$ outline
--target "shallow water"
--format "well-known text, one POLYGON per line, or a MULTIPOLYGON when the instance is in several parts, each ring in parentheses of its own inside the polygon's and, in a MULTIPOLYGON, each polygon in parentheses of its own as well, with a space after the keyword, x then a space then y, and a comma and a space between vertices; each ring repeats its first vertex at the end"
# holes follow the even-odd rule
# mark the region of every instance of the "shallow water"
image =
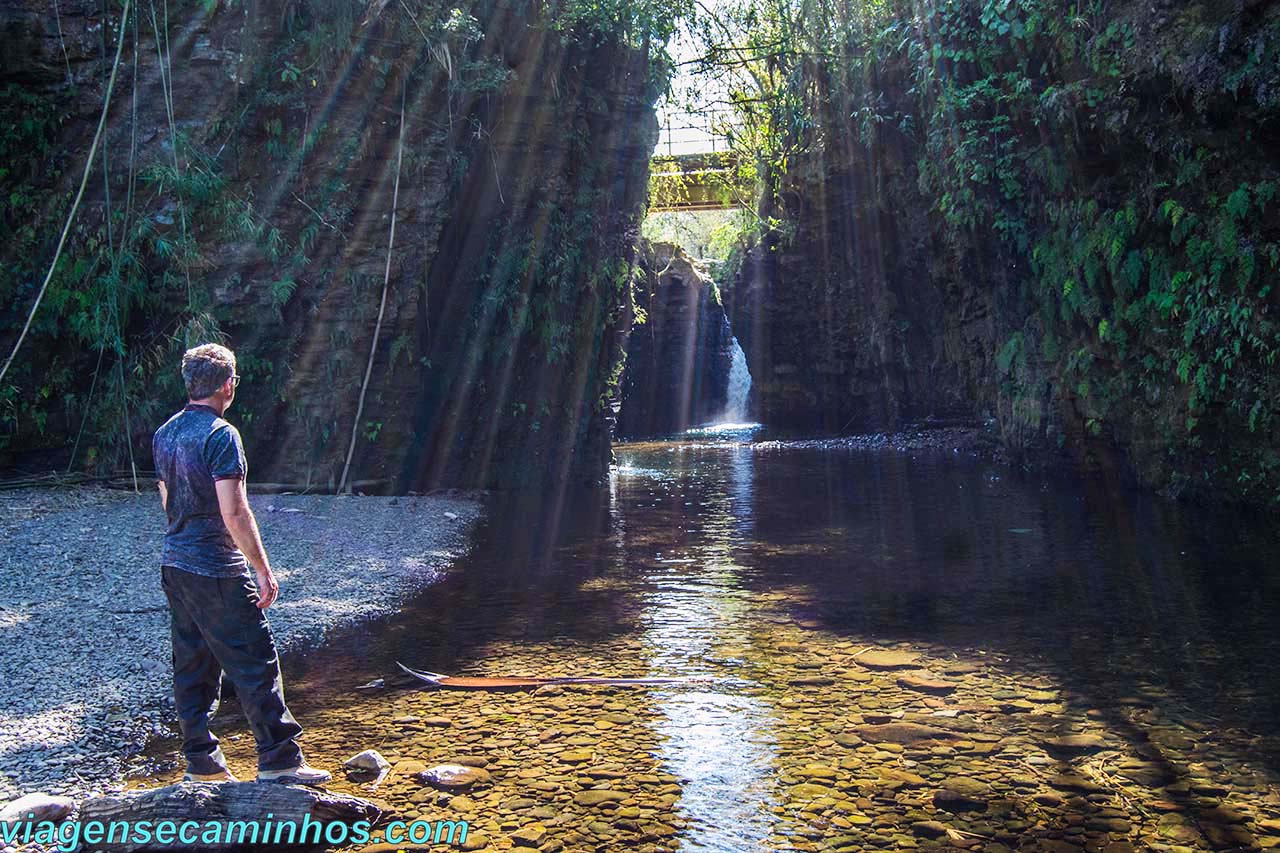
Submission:
MULTIPOLYGON (((1280 846, 1280 546, 1267 521, 1185 507, 1060 475, 1041 480, 961 455, 761 446, 705 433, 687 440, 619 446, 617 470, 604 494, 495 507, 472 556, 399 615, 335 637, 325 648, 290 664, 290 696, 313 761, 331 767, 359 749, 377 747, 397 768, 372 795, 406 815, 469 819, 473 839, 502 850, 515 840, 552 850, 855 850, 949 846, 991 850, 1255 849, 1280 846), (394 677, 395 661, 450 674, 672 676, 699 680, 663 687, 575 687, 520 694, 413 690, 394 677), (492 783, 456 796, 421 787, 412 772, 460 756, 489 767, 492 783), (388 678, 385 690, 352 690, 375 676, 388 678), (610 792, 599 805, 581 793, 590 787, 610 792), (915 658, 878 659, 887 650, 915 658)), ((244 737, 225 742, 237 767, 252 760, 244 737)))

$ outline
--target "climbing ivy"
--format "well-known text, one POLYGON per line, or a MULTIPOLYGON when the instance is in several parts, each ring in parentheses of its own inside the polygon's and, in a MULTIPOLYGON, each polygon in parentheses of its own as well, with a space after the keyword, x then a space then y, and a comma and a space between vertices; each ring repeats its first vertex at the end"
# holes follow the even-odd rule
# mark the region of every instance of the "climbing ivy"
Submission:
MULTIPOLYGON (((840 8, 819 2, 773 0, 734 7, 703 29, 708 64, 747 65, 731 95, 760 168, 761 209, 788 218, 797 207, 787 188, 797 175, 854 168, 875 174, 878 160, 903 151, 911 158, 917 195, 878 201, 901 229, 912 228, 908 211, 927 209, 929 234, 911 237, 933 247, 932 267, 943 290, 988 288, 998 334, 983 362, 963 365, 1006 418, 1049 438, 1044 388, 1081 422, 1085 436, 1131 447, 1146 479, 1173 491, 1223 489, 1253 500, 1280 502, 1280 456, 1270 439, 1280 415, 1276 297, 1280 173, 1264 142, 1210 126, 1233 112, 1241 128, 1271 120, 1280 97, 1280 18, 1270 15, 1225 27, 1191 10, 1174 9, 1158 22, 1152 11, 1091 0, 864 1, 840 8), (981 284, 947 280, 977 271, 993 279, 981 284)), ((752 239, 786 243, 786 229, 758 229, 752 239)))

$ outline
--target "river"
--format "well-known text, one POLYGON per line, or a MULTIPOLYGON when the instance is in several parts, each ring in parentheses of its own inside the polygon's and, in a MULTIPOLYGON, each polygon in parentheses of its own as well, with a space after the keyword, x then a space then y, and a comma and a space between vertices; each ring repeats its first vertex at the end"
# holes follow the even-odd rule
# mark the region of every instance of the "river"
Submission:
MULTIPOLYGON (((471 557, 396 616, 346 632, 290 667, 291 702, 306 727, 309 758, 327 767, 363 748, 378 748, 396 767, 373 795, 410 817, 468 819, 473 845, 566 850, 842 851, 947 846, 981 850, 1255 849, 1280 846, 1280 570, 1275 526, 1231 512, 1191 508, 1060 473, 1024 475, 961 453, 872 451, 745 440, 734 433, 619 446, 610 485, 593 496, 493 507, 471 557), (671 686, 556 688, 510 693, 417 690, 394 675, 396 662, 448 674, 666 676, 696 679, 671 686), (488 768, 492 778, 465 792, 437 792, 411 779, 423 767, 458 759, 488 768), (387 679, 382 690, 352 689, 378 676, 387 679)), ((246 761, 249 743, 223 742, 246 761)))

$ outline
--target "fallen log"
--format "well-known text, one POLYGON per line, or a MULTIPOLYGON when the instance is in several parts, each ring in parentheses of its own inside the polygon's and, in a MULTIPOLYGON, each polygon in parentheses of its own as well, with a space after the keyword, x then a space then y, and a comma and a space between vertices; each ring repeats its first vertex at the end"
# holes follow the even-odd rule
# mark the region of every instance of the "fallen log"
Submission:
POLYGON ((711 683, 717 679, 700 677, 678 678, 665 677, 643 678, 581 677, 555 676, 551 677, 515 676, 486 677, 480 676, 450 676, 426 671, 414 670, 397 661, 399 668, 419 681, 431 686, 452 689, 505 690, 534 689, 550 685, 658 685, 711 683))
POLYGON ((112 825, 127 821, 130 831, 126 837, 123 828, 95 844, 85 835, 85 849, 115 853, 146 853, 150 851, 225 851, 254 849, 321 850, 360 841, 356 833, 377 824, 384 814, 377 805, 354 796, 300 786, 249 782, 208 783, 184 782, 157 789, 91 798, 81 803, 78 817, 82 833, 88 830, 90 822, 98 822, 106 832, 112 825), (173 823, 175 832, 195 824, 183 837, 160 838, 162 824, 173 823), (139 829, 144 827, 149 837, 142 838, 139 829))

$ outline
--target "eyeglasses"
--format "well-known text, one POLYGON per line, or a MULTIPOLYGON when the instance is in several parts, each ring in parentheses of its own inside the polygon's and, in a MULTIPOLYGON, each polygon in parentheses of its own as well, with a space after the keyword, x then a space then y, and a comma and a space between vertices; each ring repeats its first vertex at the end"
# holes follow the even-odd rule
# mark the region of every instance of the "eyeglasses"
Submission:
POLYGON ((237 387, 240 381, 241 377, 233 373, 230 378, 231 380, 233 389, 237 387))

